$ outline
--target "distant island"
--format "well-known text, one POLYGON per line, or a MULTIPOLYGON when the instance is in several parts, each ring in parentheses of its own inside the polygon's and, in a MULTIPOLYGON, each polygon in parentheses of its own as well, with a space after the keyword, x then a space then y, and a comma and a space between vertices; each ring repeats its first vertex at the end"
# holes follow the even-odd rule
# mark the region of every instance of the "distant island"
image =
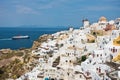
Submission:
POLYGON ((44 25, 21 25, 17 26, 3 26, 5 27, 1 26, 0 27, 3 28, 67 28, 69 26, 56 26, 58 25, 54 26, 44 25))

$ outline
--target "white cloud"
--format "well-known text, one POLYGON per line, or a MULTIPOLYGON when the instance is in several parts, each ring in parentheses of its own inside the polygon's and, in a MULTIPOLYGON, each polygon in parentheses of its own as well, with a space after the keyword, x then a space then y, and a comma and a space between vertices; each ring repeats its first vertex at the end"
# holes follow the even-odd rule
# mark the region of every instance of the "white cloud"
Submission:
POLYGON ((48 9, 53 8, 67 1, 68 0, 53 0, 48 3, 41 6, 40 5, 38 9, 48 9))
POLYGON ((79 10, 84 11, 82 10, 86 11, 84 10, 89 11, 104 11, 115 10, 119 10, 119 8, 118 7, 110 6, 86 6, 88 7, 84 7, 79 10))
POLYGON ((102 6, 93 6, 85 8, 88 10, 95 11, 107 10, 112 9, 111 7, 107 6, 106 7, 102 6))
POLYGON ((26 6, 21 5, 17 5, 16 8, 16 12, 22 14, 40 14, 38 12, 31 8, 26 6))
POLYGON ((45 5, 43 5, 38 7, 38 9, 48 9, 53 8, 53 5, 49 4, 45 5))
POLYGON ((106 1, 120 1, 118 0, 103 0, 106 1))

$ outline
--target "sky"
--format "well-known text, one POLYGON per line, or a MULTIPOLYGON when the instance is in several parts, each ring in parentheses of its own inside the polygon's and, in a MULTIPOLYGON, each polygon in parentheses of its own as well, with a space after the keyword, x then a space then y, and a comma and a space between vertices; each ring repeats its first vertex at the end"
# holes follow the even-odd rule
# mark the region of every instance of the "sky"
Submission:
POLYGON ((119 17, 120 17, 120 0, 0 0, 0 27, 10 27, 26 25, 40 25, 57 26, 81 26, 82 24, 82 20, 87 18, 91 23, 96 22, 98 21, 101 16, 105 16, 108 20, 114 19, 113 20, 119 17))

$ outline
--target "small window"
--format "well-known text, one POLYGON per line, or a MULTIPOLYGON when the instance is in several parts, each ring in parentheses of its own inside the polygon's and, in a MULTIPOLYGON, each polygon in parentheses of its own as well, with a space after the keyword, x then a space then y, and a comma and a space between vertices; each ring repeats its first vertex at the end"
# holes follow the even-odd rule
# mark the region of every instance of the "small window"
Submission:
POLYGON ((91 63, 91 59, 89 62, 91 63))
POLYGON ((89 42, 89 39, 86 40, 89 42))
POLYGON ((99 57, 98 53, 97 56, 98 57, 99 57))
POLYGON ((117 48, 116 51, 117 53, 117 48))
POLYGON ((80 79, 82 76, 83 75, 80 75, 80 79))
POLYGON ((113 54, 115 52, 115 48, 113 46, 113 54))
POLYGON ((98 68, 95 69, 98 70, 98 68))
POLYGON ((106 52, 105 55, 106 57, 106 52))
POLYGON ((95 54, 93 54, 93 59, 95 56, 95 54))
POLYGON ((110 50, 113 51, 113 49, 110 50))
POLYGON ((66 62, 68 62, 67 59, 66 62))

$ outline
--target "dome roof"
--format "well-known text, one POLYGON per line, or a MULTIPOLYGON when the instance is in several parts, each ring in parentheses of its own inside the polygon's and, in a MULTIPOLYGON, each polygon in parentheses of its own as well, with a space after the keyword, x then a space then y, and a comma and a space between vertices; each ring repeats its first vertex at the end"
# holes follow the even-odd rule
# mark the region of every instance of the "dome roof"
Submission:
POLYGON ((103 16, 99 18, 99 21, 107 21, 107 18, 103 16))
POLYGON ((120 53, 118 53, 118 55, 112 59, 112 60, 116 62, 119 61, 120 61, 120 53))
POLYGON ((82 22, 86 21, 90 21, 87 19, 83 19, 82 22))
POLYGON ((118 46, 120 46, 120 36, 117 37, 117 38, 113 40, 113 45, 118 46))

